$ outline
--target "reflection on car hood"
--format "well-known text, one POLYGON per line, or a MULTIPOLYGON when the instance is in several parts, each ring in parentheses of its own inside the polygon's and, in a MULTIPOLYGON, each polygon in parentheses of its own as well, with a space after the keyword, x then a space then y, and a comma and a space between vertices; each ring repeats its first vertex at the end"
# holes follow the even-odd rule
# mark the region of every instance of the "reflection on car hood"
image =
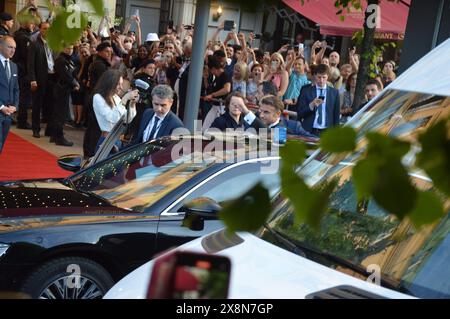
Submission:
POLYGON ((106 201, 99 200, 98 198, 77 192, 55 180, 36 180, 32 181, 22 181, 3 183, 0 186, 0 232, 5 231, 11 231, 17 228, 22 228, 27 220, 38 220, 41 222, 46 219, 50 219, 54 220, 66 216, 82 216, 91 215, 95 216, 108 214, 127 213, 128 211, 109 205, 106 201))
MULTIPOLYGON (((239 233, 238 236, 243 240, 225 244, 218 254, 229 257, 231 261, 231 274, 229 298, 258 299, 282 298, 287 299, 301 299, 313 293, 326 289, 338 286, 347 285, 387 298, 411 298, 411 297, 350 276, 289 252, 271 244, 249 233, 239 233)), ((106 294, 105 299, 141 299, 145 298, 154 261, 150 261, 123 278, 106 294)), ((209 247, 204 242, 205 237, 201 237, 175 249, 206 253, 204 247, 209 247)))

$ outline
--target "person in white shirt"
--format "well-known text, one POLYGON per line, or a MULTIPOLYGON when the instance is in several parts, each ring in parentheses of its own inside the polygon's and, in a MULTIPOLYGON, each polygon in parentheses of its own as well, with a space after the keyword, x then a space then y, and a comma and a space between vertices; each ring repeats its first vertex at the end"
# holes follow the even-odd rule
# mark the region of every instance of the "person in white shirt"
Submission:
MULTIPOLYGON (((98 82, 94 90, 93 103, 93 107, 95 115, 101 131, 102 132, 96 148, 96 152, 108 134, 123 115, 126 115, 126 122, 130 123, 136 115, 136 106, 139 96, 138 90, 134 90, 127 93, 121 98, 119 95, 122 91, 123 78, 119 71, 111 69, 103 73, 98 82)), ((120 140, 116 145, 120 148, 120 140)))

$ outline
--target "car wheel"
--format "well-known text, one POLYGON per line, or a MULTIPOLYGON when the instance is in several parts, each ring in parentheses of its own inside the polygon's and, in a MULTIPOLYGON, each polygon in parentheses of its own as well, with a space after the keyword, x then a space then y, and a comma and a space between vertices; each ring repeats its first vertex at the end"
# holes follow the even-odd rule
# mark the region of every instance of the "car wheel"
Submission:
POLYGON ((36 299, 101 299, 114 283, 114 281, 106 269, 99 264, 89 259, 78 257, 66 257, 52 260, 40 266, 27 278, 22 287, 22 291, 27 294, 36 299))

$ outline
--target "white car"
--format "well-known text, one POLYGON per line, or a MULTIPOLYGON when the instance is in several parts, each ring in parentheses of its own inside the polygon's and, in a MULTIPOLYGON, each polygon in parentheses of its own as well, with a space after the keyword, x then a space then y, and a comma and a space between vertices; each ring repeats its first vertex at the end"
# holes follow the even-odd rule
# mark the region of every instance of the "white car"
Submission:
MULTIPOLYGON (((309 226, 295 223, 294 210, 288 201, 279 196, 273 199, 273 213, 265 226, 255 234, 239 233, 230 239, 221 231, 195 240, 176 249, 219 254, 230 257, 232 265, 229 298, 450 298, 450 231, 449 200, 445 204, 446 214, 436 223, 416 230, 407 219, 400 221, 389 215, 372 201, 359 206, 352 183, 351 170, 367 146, 363 136, 367 131, 376 131, 409 141, 415 141, 420 132, 448 115, 450 111, 450 68, 443 68, 450 60, 450 38, 418 62, 389 86, 375 99, 366 105, 348 124, 358 130, 357 152, 346 156, 330 154, 318 150, 303 164, 299 171, 310 185, 319 185, 332 179, 338 179, 339 186, 332 195, 328 212, 323 216, 319 233, 311 230, 309 226)), ((122 279, 106 294, 105 298, 145 298, 154 261, 150 261, 122 279)), ((432 182, 420 169, 413 167, 410 172, 411 181, 420 189, 435 192, 432 182)), ((413 164, 417 150, 414 146, 403 160, 413 164)))

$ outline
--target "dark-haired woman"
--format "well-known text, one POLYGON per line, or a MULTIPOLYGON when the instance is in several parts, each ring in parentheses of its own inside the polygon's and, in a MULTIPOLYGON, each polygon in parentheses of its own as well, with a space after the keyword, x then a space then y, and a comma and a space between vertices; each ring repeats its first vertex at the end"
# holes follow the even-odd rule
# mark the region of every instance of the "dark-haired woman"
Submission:
MULTIPOLYGON (((128 112, 127 121, 129 124, 136 115, 136 103, 139 97, 138 90, 134 90, 127 93, 121 98, 119 95, 122 90, 123 79, 120 72, 116 70, 106 70, 100 78, 93 92, 93 107, 95 114, 95 116, 101 131, 101 135, 96 148, 96 152, 109 133, 124 114, 128 112), (128 110, 126 106, 129 101, 128 110)), ((120 140, 115 144, 120 149, 120 140)))

